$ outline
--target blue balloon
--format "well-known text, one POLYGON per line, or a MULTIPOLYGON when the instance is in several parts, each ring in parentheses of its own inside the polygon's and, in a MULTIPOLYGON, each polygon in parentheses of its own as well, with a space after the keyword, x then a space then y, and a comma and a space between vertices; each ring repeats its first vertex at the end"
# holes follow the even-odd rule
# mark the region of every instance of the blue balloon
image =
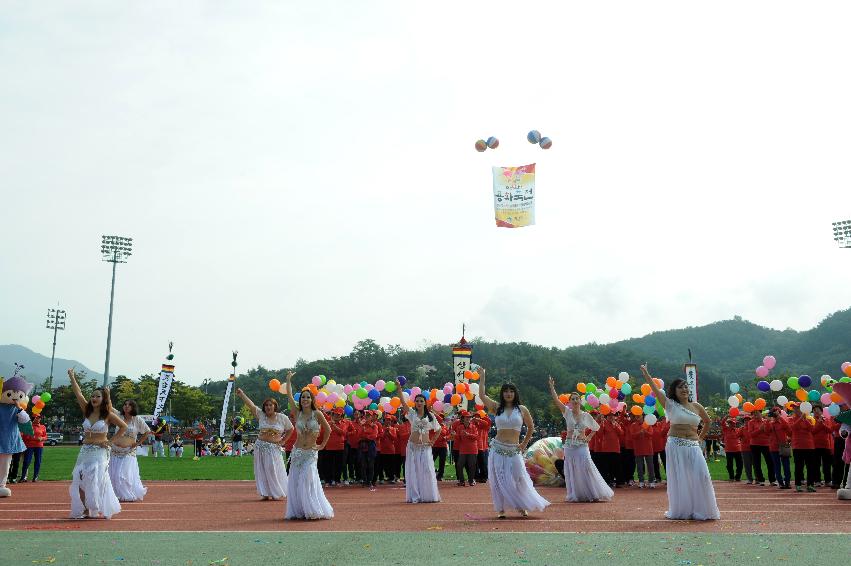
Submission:
POLYGON ((652 414, 656 408, 652 405, 645 405, 643 409, 643 413, 646 414, 652 414))
POLYGON ((446 403, 451 403, 451 399, 452 395, 450 394, 445 394, 444 397, 443 402, 446 403))
POLYGON ((740 388, 739 384, 734 382, 729 385, 730 392, 734 394, 739 392, 740 388))
POLYGON ((619 391, 617 397, 619 401, 621 401, 625 399, 625 395, 623 391, 619 391))
POLYGON ((376 401, 380 398, 380 393, 377 389, 373 389, 368 392, 368 397, 373 400, 376 401))
POLYGON ((803 375, 799 376, 798 381, 799 385, 804 388, 808 387, 812 384, 812 380, 810 376, 806 375, 803 375))
POLYGON ((757 386, 760 391, 767 392, 770 390, 770 384, 766 381, 759 381, 757 385, 757 386))
POLYGON ((538 144, 541 140, 541 136, 540 132, 536 130, 533 130, 527 133, 527 141, 530 143, 534 144, 538 144))
POLYGON ((645 397, 645 405, 652 407, 656 404, 656 398, 651 395, 649 395, 645 397))
POLYGON ((829 415, 833 416, 837 416, 840 412, 840 408, 838 404, 834 403, 832 403, 832 404, 828 406, 827 411, 829 415))
POLYGON ((405 376, 401 375, 399 376, 397 376, 397 381, 398 379, 400 385, 404 386, 406 384, 407 380, 407 379, 405 376))
POLYGON ((344 409, 346 416, 351 417, 353 414, 354 410, 352 406, 348 405, 346 405, 344 409))
POLYGON ((299 402, 301 395, 301 393, 299 392, 294 394, 294 398, 297 403, 299 402))

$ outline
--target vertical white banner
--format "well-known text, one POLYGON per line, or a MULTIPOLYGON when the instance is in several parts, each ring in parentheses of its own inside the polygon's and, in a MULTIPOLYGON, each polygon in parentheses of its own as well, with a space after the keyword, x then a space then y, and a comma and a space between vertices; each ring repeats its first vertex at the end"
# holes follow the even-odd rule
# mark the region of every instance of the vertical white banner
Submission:
POLYGON ((684 364, 685 378, 693 402, 698 402, 698 385, 697 364, 684 364))
POLYGON ((224 397, 219 429, 219 436, 224 437, 226 422, 227 424, 227 412, 235 378, 235 377, 232 373, 229 377, 224 397))
POLYGON ((163 364, 159 380, 158 388, 153 416, 154 421, 158 418, 165 406, 174 377, 174 366, 163 364))
MULTIPOLYGON (((471 371, 471 349, 468 347, 464 348, 453 348, 453 361, 454 381, 456 385, 460 383, 469 384, 469 380, 464 376, 465 371, 471 371)), ((468 401, 465 395, 461 395, 462 399, 459 410, 467 410, 468 406, 468 401)))

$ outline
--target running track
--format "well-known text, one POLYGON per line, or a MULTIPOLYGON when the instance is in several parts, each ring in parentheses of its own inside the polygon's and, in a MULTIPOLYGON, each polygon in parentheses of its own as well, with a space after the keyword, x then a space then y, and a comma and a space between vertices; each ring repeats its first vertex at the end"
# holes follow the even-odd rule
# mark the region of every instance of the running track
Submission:
POLYGON ((527 520, 510 514, 508 520, 496 520, 487 485, 459 488, 449 481, 440 484, 443 501, 438 504, 404 505, 404 488, 400 486, 380 486, 372 493, 360 487, 327 488, 326 492, 337 516, 331 521, 283 521, 285 501, 260 501, 253 481, 146 481, 149 490, 144 502, 122 504, 122 512, 109 520, 69 520, 69 482, 45 482, 10 486, 14 496, 0 500, 0 530, 123 531, 317 531, 360 532, 393 531, 500 532, 638 532, 767 533, 851 533, 851 501, 837 501, 834 492, 821 488, 818 493, 804 493, 716 481, 715 488, 722 517, 720 521, 665 521, 666 498, 664 486, 653 490, 617 489, 613 503, 565 504, 563 488, 539 488, 539 492, 553 503, 546 511, 532 514, 527 520))

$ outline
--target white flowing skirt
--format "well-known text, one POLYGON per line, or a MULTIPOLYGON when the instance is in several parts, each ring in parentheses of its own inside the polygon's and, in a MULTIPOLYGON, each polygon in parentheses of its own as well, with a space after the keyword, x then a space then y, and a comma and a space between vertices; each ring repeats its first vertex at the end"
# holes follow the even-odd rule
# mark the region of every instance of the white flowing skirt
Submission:
POLYGON ((333 509, 324 494, 317 469, 318 454, 317 450, 294 448, 290 456, 290 474, 288 484, 288 492, 285 519, 331 519, 334 515, 333 509))
POLYGON ((609 501, 615 493, 603 479, 591 458, 588 444, 575 446, 564 445, 564 471, 566 482, 566 501, 575 502, 609 501))
POLYGON ((108 449, 90 445, 82 445, 72 475, 72 482, 69 488, 71 500, 71 518, 81 518, 88 509, 90 517, 97 517, 101 515, 108 518, 121 511, 121 506, 113 490, 108 471, 110 455, 108 449))
POLYGON ((492 439, 488 462, 488 480, 495 510, 500 513, 505 511, 506 507, 519 510, 540 511, 546 508, 550 503, 538 494, 534 487, 526 469, 523 457, 518 450, 518 445, 505 443, 492 439))
POLYGON ((418 503, 439 502, 441 499, 438 488, 432 455, 431 447, 408 442, 406 450, 405 473, 406 503, 418 503))
POLYGON ((669 509, 665 514, 667 519, 714 520, 721 519, 709 470, 698 441, 674 437, 668 437, 666 448, 667 493, 669 502, 669 509))
POLYGON ((280 445, 260 440, 256 440, 253 453, 254 471, 258 495, 279 499, 287 496, 288 479, 283 457, 283 451, 280 445))
POLYGON ((129 502, 142 500, 148 491, 141 482, 135 448, 127 449, 122 449, 118 447, 113 447, 109 463, 108 470, 113 490, 119 501, 129 502))

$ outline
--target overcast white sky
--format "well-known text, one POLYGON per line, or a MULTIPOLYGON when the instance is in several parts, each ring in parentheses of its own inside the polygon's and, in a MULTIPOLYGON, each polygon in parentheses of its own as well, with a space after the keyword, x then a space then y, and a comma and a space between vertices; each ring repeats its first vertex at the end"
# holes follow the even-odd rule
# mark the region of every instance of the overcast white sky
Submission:
POLYGON ((561 346, 616 340, 740 315, 762 325, 803 330, 850 304, 849 253, 834 246, 830 222, 850 217, 851 145, 850 2, 755 2, 321 2, 0 2, 0 187, 4 227, 0 247, 0 343, 19 343, 49 356, 51 333, 44 328, 44 312, 59 301, 69 316, 56 353, 103 371, 111 267, 99 257, 101 234, 133 236, 134 256, 118 269, 111 374, 136 375, 158 369, 170 338, 175 341, 177 376, 192 383, 228 375, 231 348, 239 348, 241 367, 288 367, 297 360, 347 354, 359 338, 412 347, 456 340, 465 321, 469 335, 561 346), (537 226, 514 230, 494 227, 490 166, 537 163, 537 226), (547 153, 524 139, 533 127, 555 141, 547 153), (501 148, 479 155, 472 144, 494 134, 501 148))

